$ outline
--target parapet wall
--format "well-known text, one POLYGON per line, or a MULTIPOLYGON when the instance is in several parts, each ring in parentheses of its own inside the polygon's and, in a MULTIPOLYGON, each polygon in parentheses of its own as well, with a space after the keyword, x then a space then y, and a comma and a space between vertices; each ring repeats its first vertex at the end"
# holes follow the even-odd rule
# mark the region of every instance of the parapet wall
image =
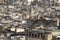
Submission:
POLYGON ((60 32, 52 32, 52 34, 53 36, 60 35, 60 32))
POLYGON ((55 36, 60 35, 60 32, 56 31, 54 32, 53 32, 50 34, 48 34, 47 40, 52 40, 53 36, 55 36))

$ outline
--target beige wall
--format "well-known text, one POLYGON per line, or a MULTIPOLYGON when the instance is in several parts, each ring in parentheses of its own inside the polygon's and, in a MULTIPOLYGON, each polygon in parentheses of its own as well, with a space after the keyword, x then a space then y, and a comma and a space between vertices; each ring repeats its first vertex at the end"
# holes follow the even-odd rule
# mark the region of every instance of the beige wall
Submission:
POLYGON ((60 35, 60 32, 52 32, 51 34, 47 34, 46 38, 47 36, 47 40, 52 40, 52 37, 55 36, 60 35))
POLYGON ((60 32, 52 32, 52 35, 56 36, 54 35, 60 35, 60 32))
POLYGON ((0 3, 3 3, 4 1, 5 0, 0 0, 0 3))

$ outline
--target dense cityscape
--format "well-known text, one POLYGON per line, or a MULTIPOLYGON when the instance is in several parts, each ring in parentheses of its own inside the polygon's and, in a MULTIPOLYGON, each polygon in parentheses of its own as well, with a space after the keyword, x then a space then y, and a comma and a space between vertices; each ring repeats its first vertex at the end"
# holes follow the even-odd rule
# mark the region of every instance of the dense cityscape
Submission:
POLYGON ((60 40, 60 0, 0 0, 0 40, 60 40))

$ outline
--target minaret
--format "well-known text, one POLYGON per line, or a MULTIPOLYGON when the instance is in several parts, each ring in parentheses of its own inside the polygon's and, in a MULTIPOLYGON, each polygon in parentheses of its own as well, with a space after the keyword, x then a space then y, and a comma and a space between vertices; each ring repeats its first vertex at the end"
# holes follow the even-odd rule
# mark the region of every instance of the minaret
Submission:
POLYGON ((57 26, 59 26, 59 18, 57 18, 57 26))
POLYGON ((31 5, 29 4, 35 0, 26 0, 28 1, 28 5, 31 5))

